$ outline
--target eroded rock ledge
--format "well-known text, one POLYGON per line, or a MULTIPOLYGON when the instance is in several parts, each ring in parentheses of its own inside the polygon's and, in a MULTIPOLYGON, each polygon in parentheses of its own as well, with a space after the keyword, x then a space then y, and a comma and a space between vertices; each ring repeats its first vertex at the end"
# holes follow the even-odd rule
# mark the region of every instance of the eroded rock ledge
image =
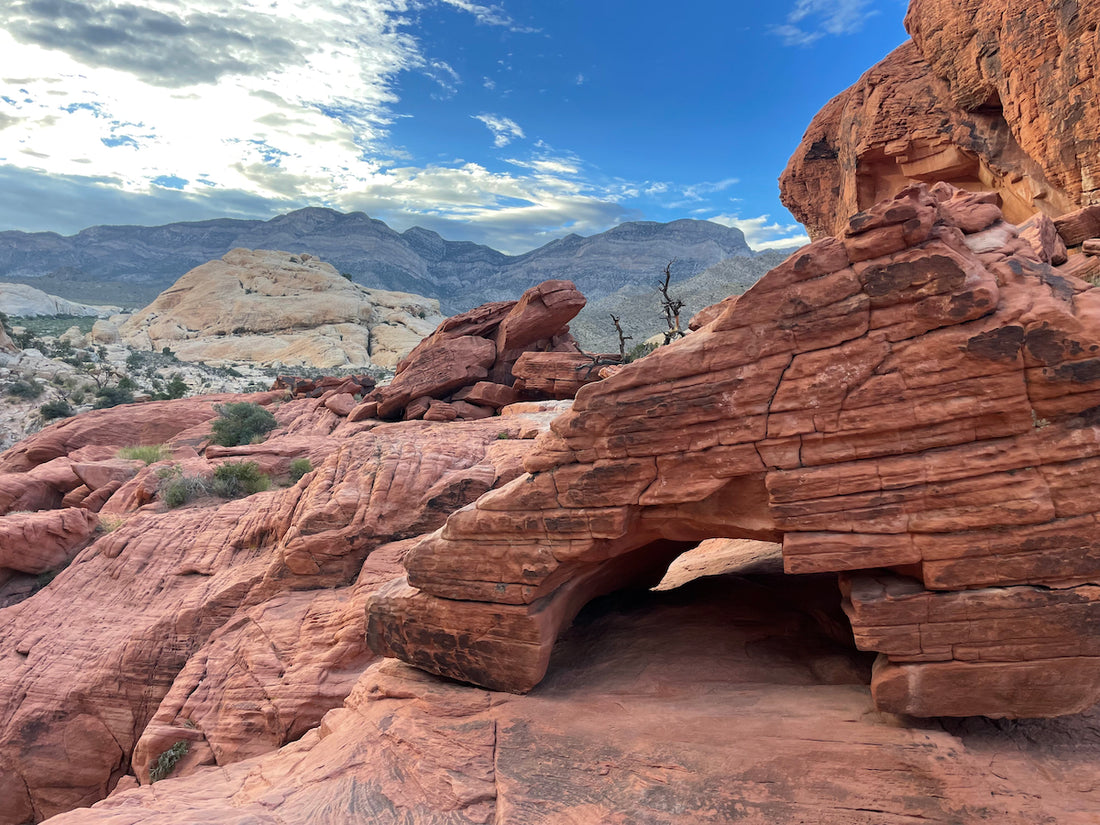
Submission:
POLYGON ((1100 458, 1100 291, 1046 264, 1003 218, 992 196, 918 184, 852 218, 843 237, 821 239, 795 254, 690 336, 580 392, 571 411, 556 419, 525 462, 526 474, 458 511, 406 556, 407 578, 391 582, 368 601, 368 641, 375 649, 436 673, 497 689, 524 692, 544 678, 554 640, 583 604, 597 594, 636 583, 655 583, 671 559, 692 543, 715 536, 781 540, 787 573, 845 571, 846 604, 860 645, 881 652, 871 688, 878 708, 917 715, 1049 716, 1076 712, 1100 700, 1100 663, 1090 631, 1100 613, 1095 593, 1100 561, 1094 490, 1100 458))
POLYGON ((912 0, 905 23, 912 38, 865 73, 857 83, 831 100, 813 120, 780 179, 781 199, 815 239, 844 232, 848 216, 896 193, 908 183, 946 181, 967 190, 998 193, 1008 220, 1021 224, 1037 211, 1053 218, 1100 201, 1097 173, 1100 81, 1095 71, 1100 5, 1093 1, 1039 4, 1025 0, 912 0))

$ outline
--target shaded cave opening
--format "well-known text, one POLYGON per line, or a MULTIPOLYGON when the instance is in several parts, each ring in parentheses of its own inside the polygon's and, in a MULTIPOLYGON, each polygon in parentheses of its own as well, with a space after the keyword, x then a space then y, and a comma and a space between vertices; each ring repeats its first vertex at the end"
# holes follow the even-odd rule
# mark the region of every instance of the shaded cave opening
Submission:
POLYGON ((842 607, 843 598, 836 573, 791 574, 784 572, 781 543, 753 538, 714 538, 684 542, 656 541, 633 552, 645 557, 659 548, 666 556, 658 583, 632 583, 589 601, 561 632, 551 654, 549 669, 535 691, 579 690, 628 678, 661 680, 660 674, 683 672, 686 679, 707 682, 720 674, 724 681, 809 687, 821 685, 869 687, 876 653, 858 650, 850 623, 842 607), (641 626, 647 643, 636 649, 626 639, 637 634, 641 626))

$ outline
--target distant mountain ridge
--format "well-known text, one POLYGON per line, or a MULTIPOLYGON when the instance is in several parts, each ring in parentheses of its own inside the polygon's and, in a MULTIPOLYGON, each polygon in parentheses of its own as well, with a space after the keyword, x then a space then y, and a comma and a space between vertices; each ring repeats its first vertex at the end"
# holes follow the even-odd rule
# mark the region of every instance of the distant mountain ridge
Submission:
POLYGON ((306 252, 332 264, 364 286, 415 293, 440 300, 445 312, 454 313, 488 301, 516 297, 533 284, 551 278, 572 279, 589 298, 595 300, 630 285, 650 282, 674 258, 678 277, 688 278, 729 257, 754 255, 740 230, 705 221, 684 219, 668 223, 629 222, 588 238, 572 234, 515 257, 476 243, 447 240, 435 232, 418 226, 400 233, 361 212, 341 213, 327 208, 309 207, 267 220, 217 219, 155 226, 95 226, 69 237, 52 233, 0 232, 0 281, 22 282, 75 301, 143 306, 188 271, 237 247, 306 252))

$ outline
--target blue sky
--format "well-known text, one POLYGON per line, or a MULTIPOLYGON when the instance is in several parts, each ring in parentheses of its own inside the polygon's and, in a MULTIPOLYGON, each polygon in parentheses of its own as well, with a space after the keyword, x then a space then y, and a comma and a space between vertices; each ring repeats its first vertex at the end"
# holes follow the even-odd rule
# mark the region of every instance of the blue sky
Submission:
POLYGON ((364 211, 400 230, 419 224, 451 238, 484 242, 510 253, 525 251, 569 232, 591 235, 626 220, 709 219, 742 228, 754 248, 797 242, 802 232, 779 202, 776 179, 819 107, 905 39, 903 0, 780 0, 775 4, 634 0, 227 0, 7 0, 0 12, 0 228, 71 233, 93 224, 152 224, 226 216, 265 218, 307 205, 364 211))

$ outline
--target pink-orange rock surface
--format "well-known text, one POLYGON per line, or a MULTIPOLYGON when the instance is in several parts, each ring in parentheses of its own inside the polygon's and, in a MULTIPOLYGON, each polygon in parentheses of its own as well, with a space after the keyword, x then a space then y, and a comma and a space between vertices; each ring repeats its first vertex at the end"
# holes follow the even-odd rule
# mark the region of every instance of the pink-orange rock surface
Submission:
POLYGON ((34 504, 38 512, 0 514, 0 572, 23 577, 73 561, 39 592, 24 586, 21 602, 0 591, 0 649, 0 824, 19 825, 99 800, 132 774, 147 783, 151 764, 179 740, 192 744, 178 774, 205 764, 226 765, 294 742, 343 700, 374 655, 366 648, 363 617, 366 594, 398 573, 405 540, 436 528, 448 514, 521 472, 521 460, 550 415, 511 416, 483 422, 347 422, 319 397, 290 400, 279 391, 242 397, 197 398, 112 408, 60 422, 0 455, 0 491, 11 490, 11 503, 34 504), (292 459, 308 458, 314 468, 299 483, 233 501, 207 495, 178 510, 167 510, 157 494, 163 475, 208 477, 223 462, 250 460, 284 484, 292 459), (222 448, 208 444, 215 403, 233 400, 258 401, 272 406, 279 426, 264 443, 222 448), (121 445, 164 442, 169 458, 148 466, 115 458, 121 445), (65 496, 80 501, 76 509, 59 509, 65 496))
POLYGON ((552 675, 528 695, 517 697, 448 682, 393 661, 374 664, 363 673, 342 708, 330 711, 319 726, 281 751, 117 794, 93 807, 55 817, 50 825, 176 825, 180 823, 279 823, 464 825, 468 823, 716 825, 733 822, 755 825, 879 825, 886 823, 955 823, 1092 825, 1099 807, 1097 712, 1065 719, 994 724, 984 719, 922 722, 876 713, 865 688, 869 660, 825 635, 805 608, 835 601, 835 582, 774 577, 719 578, 660 593, 620 595, 588 609, 555 650, 552 675))
POLYGON ((797 252, 690 336, 579 392, 570 412, 556 419, 525 463, 528 474, 481 497, 412 549, 404 561, 408 578, 395 580, 369 599, 368 634, 374 649, 437 673, 497 689, 527 691, 544 678, 555 639, 581 606, 601 592, 659 580, 670 560, 701 539, 724 536, 780 541, 789 573, 890 569, 922 591, 966 591, 971 621, 937 623, 934 607, 917 619, 913 603, 887 599, 852 612, 857 641, 883 655, 871 686, 880 709, 921 715, 1051 716, 1081 711, 1100 700, 1100 661, 1093 647, 1092 586, 1100 572, 1095 483, 1100 463, 1100 291, 1043 263, 985 195, 919 184, 853 217, 842 237, 823 239, 797 252), (893 628, 888 645, 860 624, 864 615, 893 628), (1007 623, 993 605, 1018 605, 1017 623, 1007 623), (1086 606, 1066 614, 1068 592, 1086 606))
POLYGON ((99 518, 93 513, 79 508, 67 508, 40 512, 11 514, 0 520, 0 578, 12 571, 35 574, 43 573, 64 563, 87 542, 100 525, 99 518))
POLYGON ((782 199, 815 239, 844 231, 848 216, 898 192, 909 183, 945 181, 969 190, 996 192, 1009 222, 1022 223, 1037 211, 1054 218, 1100 200, 1100 153, 1096 149, 1100 127, 1100 81, 1096 73, 1100 3, 1093 1, 1037 4, 1026 0, 912 0, 905 23, 913 38, 867 72, 856 84, 830 101, 813 120, 780 180, 782 199))

